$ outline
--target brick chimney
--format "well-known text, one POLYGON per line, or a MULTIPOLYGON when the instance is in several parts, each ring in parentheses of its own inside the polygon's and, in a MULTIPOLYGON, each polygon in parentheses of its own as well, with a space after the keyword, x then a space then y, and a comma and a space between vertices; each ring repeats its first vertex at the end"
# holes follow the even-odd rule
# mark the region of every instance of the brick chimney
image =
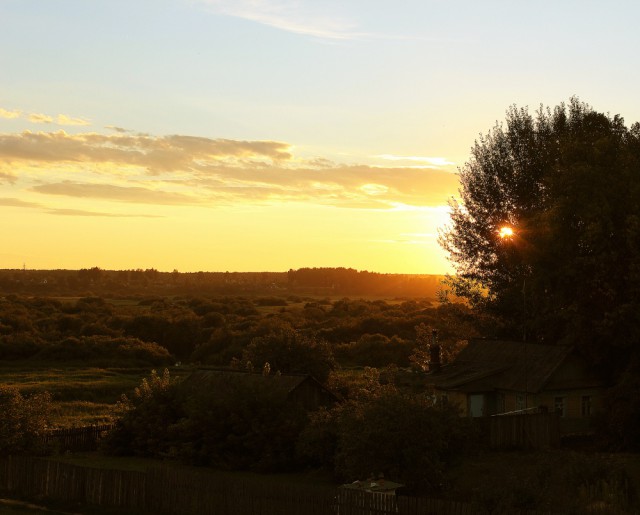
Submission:
POLYGON ((430 361, 429 368, 430 372, 434 373, 438 373, 441 369, 441 348, 438 342, 438 333, 436 329, 433 329, 432 332, 431 343, 429 348, 430 352, 430 361))

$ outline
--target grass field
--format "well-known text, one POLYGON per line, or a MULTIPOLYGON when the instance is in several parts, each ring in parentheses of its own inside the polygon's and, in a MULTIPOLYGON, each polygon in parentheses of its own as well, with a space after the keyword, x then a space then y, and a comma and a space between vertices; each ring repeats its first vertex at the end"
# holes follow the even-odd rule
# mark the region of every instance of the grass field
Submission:
MULTIPOLYGON (((123 393, 128 394, 151 372, 151 368, 107 368, 74 366, 52 367, 44 363, 14 362, 0 366, 0 384, 16 386, 24 396, 45 390, 50 392, 54 400, 53 425, 57 427, 79 426, 106 422, 110 420, 114 406, 123 393)), ((176 377, 190 373, 189 369, 172 369, 172 376, 176 377)))

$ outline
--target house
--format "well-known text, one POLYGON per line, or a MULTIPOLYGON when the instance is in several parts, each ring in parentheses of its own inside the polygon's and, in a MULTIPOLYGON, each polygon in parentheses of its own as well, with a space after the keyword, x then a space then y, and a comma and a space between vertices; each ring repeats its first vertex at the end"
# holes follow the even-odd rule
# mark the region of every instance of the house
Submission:
POLYGON ((263 390, 269 389, 285 398, 287 402, 300 404, 306 411, 312 411, 322 407, 329 407, 339 401, 338 396, 329 390, 309 374, 281 374, 277 373, 267 375, 260 373, 231 369, 217 368, 202 368, 195 371, 184 379, 181 384, 183 389, 196 388, 204 388, 222 391, 236 384, 248 386, 263 390))
POLYGON ((480 417, 514 412, 519 413, 534 410, 559 413, 562 433, 589 430, 592 418, 602 406, 605 385, 591 371, 571 346, 548 345, 511 341, 485 340, 471 340, 450 365, 441 367, 436 363, 430 378, 438 398, 445 398, 459 406, 463 414, 470 417, 480 417))

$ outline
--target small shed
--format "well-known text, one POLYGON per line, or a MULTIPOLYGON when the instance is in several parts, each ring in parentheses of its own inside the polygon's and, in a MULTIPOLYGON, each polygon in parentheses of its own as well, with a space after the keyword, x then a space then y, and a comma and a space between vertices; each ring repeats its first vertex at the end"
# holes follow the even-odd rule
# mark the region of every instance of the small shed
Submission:
POLYGON ((358 480, 351 483, 341 485, 340 488, 364 492, 388 495, 395 495, 397 489, 406 486, 403 484, 386 480, 383 476, 376 479, 372 478, 362 481, 358 480))
POLYGON ((364 481, 357 480, 352 483, 342 485, 338 490, 338 494, 336 498, 336 513, 355 513, 367 515, 371 515, 383 513, 394 513, 398 512, 398 508, 396 496, 396 490, 406 485, 391 481, 386 480, 381 474, 378 478, 370 478, 364 481))

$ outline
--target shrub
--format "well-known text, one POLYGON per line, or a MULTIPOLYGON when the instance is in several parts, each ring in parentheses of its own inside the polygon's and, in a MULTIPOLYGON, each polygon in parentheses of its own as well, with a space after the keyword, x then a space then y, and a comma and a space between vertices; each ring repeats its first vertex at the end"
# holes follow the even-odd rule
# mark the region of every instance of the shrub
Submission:
POLYGON ((301 436, 297 447, 302 456, 313 464, 333 467, 335 475, 341 480, 346 481, 367 477, 372 472, 383 472, 385 476, 397 479, 412 487, 430 491, 442 489, 446 468, 465 453, 467 443, 472 441, 473 430, 466 419, 459 418, 457 410, 446 404, 434 404, 427 398, 402 394, 390 387, 380 389, 373 395, 364 397, 327 411, 321 411, 313 415, 311 423, 301 436))
POLYGON ((25 397, 14 387, 8 386, 0 386, 0 428, 0 454, 11 454, 28 452, 37 453, 43 450, 40 438, 49 425, 51 410, 51 395, 47 392, 38 393, 25 397))

